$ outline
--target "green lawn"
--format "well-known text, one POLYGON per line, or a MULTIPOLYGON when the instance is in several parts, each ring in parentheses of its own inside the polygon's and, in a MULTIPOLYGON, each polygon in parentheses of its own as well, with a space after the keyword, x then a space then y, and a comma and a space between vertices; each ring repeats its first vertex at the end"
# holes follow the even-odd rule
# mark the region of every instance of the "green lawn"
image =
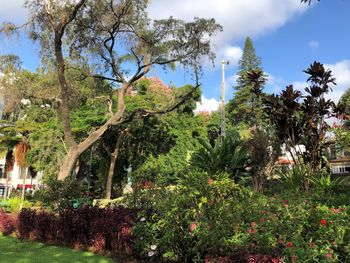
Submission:
POLYGON ((78 251, 66 248, 55 246, 51 246, 47 245, 37 242, 22 242, 15 238, 10 237, 0 236, 0 262, 3 263, 7 262, 14 263, 112 263, 113 261, 104 257, 87 252, 78 251))

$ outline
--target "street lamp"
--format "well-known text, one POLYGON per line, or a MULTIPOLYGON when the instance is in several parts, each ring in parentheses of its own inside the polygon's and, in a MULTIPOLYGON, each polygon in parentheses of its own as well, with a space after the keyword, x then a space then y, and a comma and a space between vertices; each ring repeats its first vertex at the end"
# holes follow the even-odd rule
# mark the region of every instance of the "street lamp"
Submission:
POLYGON ((226 136, 225 117, 225 65, 227 65, 230 63, 227 61, 223 60, 221 61, 222 67, 222 74, 221 91, 221 129, 221 138, 223 138, 226 136))

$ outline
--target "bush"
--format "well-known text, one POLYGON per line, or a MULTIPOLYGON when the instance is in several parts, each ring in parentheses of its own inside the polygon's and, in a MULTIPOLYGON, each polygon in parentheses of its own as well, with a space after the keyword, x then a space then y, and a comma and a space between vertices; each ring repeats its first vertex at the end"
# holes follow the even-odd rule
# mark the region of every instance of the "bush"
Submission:
POLYGON ((135 213, 134 211, 122 207, 110 208, 102 208, 85 206, 77 209, 68 208, 61 211, 57 215, 51 212, 45 211, 37 211, 30 209, 22 209, 18 218, 18 230, 20 239, 34 239, 43 242, 48 242, 71 246, 77 245, 87 247, 96 245, 100 248, 107 250, 131 252, 131 229, 135 213))
POLYGON ((21 198, 13 197, 15 198, 10 198, 7 200, 10 212, 18 213, 19 212, 21 208, 28 208, 32 206, 32 205, 29 201, 25 200, 22 200, 21 198))
POLYGON ((63 181, 55 179, 49 179, 44 190, 38 191, 35 196, 36 200, 42 202, 45 207, 51 209, 55 211, 61 211, 72 205, 72 200, 79 200, 81 205, 87 204, 91 204, 91 200, 87 193, 87 186, 76 180, 77 179, 70 176, 63 181))
POLYGON ((171 191, 164 189, 153 190, 152 195, 148 192, 141 192, 140 200, 148 198, 148 207, 140 212, 139 219, 133 228, 134 250, 140 257, 163 261, 190 262, 188 261, 201 262, 214 259, 210 262, 251 262, 249 258, 254 258, 260 262, 349 262, 350 248, 350 227, 349 222, 350 210, 349 206, 332 206, 323 204, 319 201, 317 193, 311 196, 293 192, 287 193, 277 196, 269 196, 254 192, 249 189, 238 186, 224 175, 217 176, 212 178, 204 173, 194 172, 180 181, 176 188, 171 191))
POLYGON ((15 224, 15 216, 7 213, 3 210, 0 210, 0 232, 4 235, 10 235, 15 232, 16 229, 15 224))

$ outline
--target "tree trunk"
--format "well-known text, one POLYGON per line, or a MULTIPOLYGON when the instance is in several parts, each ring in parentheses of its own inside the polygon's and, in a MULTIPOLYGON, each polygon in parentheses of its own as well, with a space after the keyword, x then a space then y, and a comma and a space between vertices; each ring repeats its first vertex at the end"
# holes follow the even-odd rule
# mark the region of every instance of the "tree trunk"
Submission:
POLYGON ((67 177, 71 175, 75 167, 75 165, 80 154, 77 150, 76 148, 70 148, 61 165, 60 170, 58 177, 58 180, 63 180, 67 177))
POLYGON ((107 199, 111 199, 112 184, 115 167, 116 162, 118 157, 120 147, 126 130, 124 130, 119 134, 115 148, 114 152, 112 153, 111 154, 111 160, 110 164, 109 171, 106 184, 106 193, 105 198, 107 199))
POLYGON ((9 181, 9 173, 6 172, 6 167, 5 169, 6 182, 5 187, 4 193, 4 197, 6 200, 8 195, 8 191, 9 185, 8 187, 9 181))
POLYGON ((106 185, 106 193, 105 198, 107 199, 111 199, 112 183, 112 181, 114 173, 115 165, 117 158, 117 154, 114 154, 117 152, 113 152, 111 156, 111 160, 108 175, 106 185))
MULTIPOLYGON (((21 195, 22 202, 25 198, 25 189, 26 175, 27 173, 25 172, 23 176, 22 187, 22 197, 21 195)), ((22 167, 20 167, 20 170, 22 174, 22 167)))

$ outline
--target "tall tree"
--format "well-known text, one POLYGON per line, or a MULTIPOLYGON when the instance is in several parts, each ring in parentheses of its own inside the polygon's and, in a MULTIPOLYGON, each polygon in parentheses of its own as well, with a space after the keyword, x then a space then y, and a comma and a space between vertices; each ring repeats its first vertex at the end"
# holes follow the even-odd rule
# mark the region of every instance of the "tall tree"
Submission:
MULTIPOLYGON (((31 12, 31 19, 27 25, 31 25, 30 36, 34 39, 39 40, 41 45, 41 53, 46 60, 52 58, 56 67, 60 94, 60 115, 62 121, 65 141, 69 148, 60 169, 58 178, 63 179, 71 175, 79 156, 95 143, 112 126, 120 125, 125 120, 126 110, 125 95, 132 87, 134 83, 148 73, 152 67, 159 65, 165 67, 176 62, 196 69, 200 58, 204 56, 212 57, 215 55, 211 52, 209 36, 221 29, 220 25, 216 24, 214 19, 207 20, 198 18, 189 23, 172 18, 150 22, 146 11, 148 0, 127 0, 123 1, 105 0, 98 1, 86 0, 45 1, 29 0, 25 3, 31 12), (117 109, 105 123, 90 132, 87 137, 77 140, 74 136, 71 125, 70 98, 70 84, 66 77, 66 71, 68 55, 73 59, 80 61, 89 60, 90 64, 96 71, 91 77, 104 79, 111 82, 117 90, 117 109)), ((12 24, 8 24, 2 27, 2 32, 10 31, 15 28, 12 24)), ((135 113, 145 113, 145 109, 136 109, 131 115, 135 113)))
POLYGON ((261 120, 262 114, 262 107, 258 104, 256 99, 256 95, 253 91, 254 86, 249 79, 248 74, 251 72, 262 71, 261 63, 261 59, 256 55, 256 51, 254 47, 251 39, 247 36, 245 43, 243 54, 241 59, 239 62, 239 66, 237 82, 237 86, 234 87, 234 98, 230 102, 228 107, 231 115, 233 119, 233 122, 237 123, 242 122, 247 124, 250 126, 256 125, 261 120))

